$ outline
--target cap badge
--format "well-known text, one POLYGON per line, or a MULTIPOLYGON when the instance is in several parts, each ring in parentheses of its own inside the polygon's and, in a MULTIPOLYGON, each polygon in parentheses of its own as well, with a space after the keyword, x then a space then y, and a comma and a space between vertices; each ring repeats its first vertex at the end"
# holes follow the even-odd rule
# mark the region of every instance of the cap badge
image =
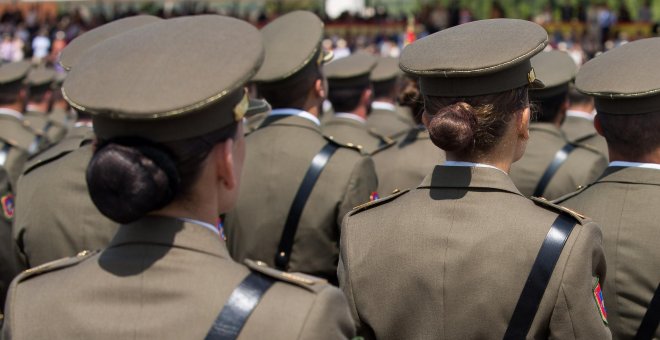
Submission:
POLYGON ((249 107, 249 100, 247 92, 247 90, 246 89, 243 97, 239 103, 234 107, 234 117, 237 122, 241 120, 245 115, 249 107))
POLYGON ((533 68, 529 71, 528 76, 528 80, 529 84, 531 84, 537 79, 535 73, 534 69, 533 68))

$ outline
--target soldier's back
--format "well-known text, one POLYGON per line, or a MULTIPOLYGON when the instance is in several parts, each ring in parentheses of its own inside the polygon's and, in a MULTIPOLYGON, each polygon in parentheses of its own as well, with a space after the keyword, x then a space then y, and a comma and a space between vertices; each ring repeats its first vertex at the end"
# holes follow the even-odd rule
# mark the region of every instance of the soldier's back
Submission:
MULTIPOLYGON (((653 294, 660 282, 660 248, 656 242, 660 237, 660 229, 657 224, 660 219, 660 170, 631 167, 620 167, 610 166, 594 184, 580 191, 559 199, 560 204, 592 216, 602 229, 604 250, 607 257, 608 269, 606 284, 604 290, 610 324, 614 338, 621 339, 632 339, 636 333, 653 294)), ((655 333, 655 337, 660 337, 660 328, 655 333)))
POLYGON ((340 143, 356 145, 365 152, 370 154, 376 151, 392 142, 389 138, 368 127, 366 123, 358 121, 356 119, 338 116, 335 116, 327 121, 322 127, 323 134, 327 136, 331 136, 340 143))
MULTIPOLYGON (((252 133, 246 138, 247 150, 238 203, 233 211, 227 214, 225 224, 228 248, 233 257, 238 261, 248 258, 264 261, 273 267, 281 235, 294 198, 313 159, 322 148, 330 142, 321 135, 319 127, 313 121, 297 116, 286 116, 252 133)), ((342 216, 355 206, 368 201, 370 193, 376 190, 377 185, 372 160, 362 155, 356 148, 339 147, 329 160, 313 188, 301 214, 289 264, 292 271, 298 271, 312 274, 332 280, 335 276, 338 253, 338 230, 342 216)))
POLYGON ((392 109, 374 108, 368 117, 367 122, 369 127, 388 137, 394 137, 400 135, 414 126, 410 119, 404 120, 398 112, 396 107, 392 104, 392 109))
POLYGON ((604 137, 598 134, 594 128, 593 121, 583 118, 567 115, 567 116, 562 125, 561 129, 565 134, 569 141, 590 146, 596 149, 608 158, 608 152, 607 143, 604 137))
POLYGON ((13 230, 13 236, 30 266, 36 266, 63 257, 72 256, 84 249, 95 250, 105 248, 119 226, 101 214, 92 202, 87 189, 86 170, 93 153, 92 132, 89 127, 80 127, 73 130, 70 135, 61 142, 34 158, 27 166, 17 188, 16 215, 13 230))
POLYGON ((252 269, 232 261, 223 245, 212 232, 201 227, 172 218, 150 217, 121 227, 116 237, 107 249, 101 252, 57 261, 25 272, 13 284, 8 305, 11 315, 6 324, 3 335, 5 339, 41 339, 48 338, 71 339, 203 339, 235 290, 251 273, 264 285, 272 284, 265 292, 240 332, 238 339, 339 339, 351 337, 354 331, 345 300, 340 291, 317 278, 295 274, 286 274, 269 269, 258 263, 249 263, 252 269), (39 325, 34 324, 35 319, 40 320, 39 325))
MULTIPOLYGON (((533 123, 530 127, 530 138, 525 153, 522 158, 511 166, 510 175, 513 181, 521 192, 528 197, 534 195, 538 188, 542 178, 551 164, 558 157, 558 152, 569 143, 562 134, 560 130, 550 123, 533 123)), ((535 196, 542 196, 548 199, 554 199, 574 191, 581 186, 585 186, 597 179, 607 165, 607 160, 602 154, 586 146, 576 145, 550 178, 541 194, 535 196)))

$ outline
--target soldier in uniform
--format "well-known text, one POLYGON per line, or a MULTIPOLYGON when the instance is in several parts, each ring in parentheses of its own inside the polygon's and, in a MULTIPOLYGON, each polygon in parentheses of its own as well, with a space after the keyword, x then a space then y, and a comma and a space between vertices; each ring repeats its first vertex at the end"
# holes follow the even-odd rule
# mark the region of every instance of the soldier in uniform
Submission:
POLYGON ((347 296, 360 333, 367 339, 512 339, 539 338, 576 339, 609 339, 611 335, 599 311, 604 306, 594 299, 605 277, 605 263, 598 226, 591 220, 543 200, 530 200, 519 192, 507 174, 511 163, 522 157, 529 134, 529 115, 528 88, 543 85, 535 77, 529 58, 543 50, 547 43, 547 31, 532 22, 510 19, 494 19, 468 23, 436 33, 409 45, 402 52, 400 66, 406 72, 418 76, 425 106, 423 120, 435 144, 446 151, 448 161, 436 167, 416 189, 399 193, 356 208, 343 220, 341 237, 340 286, 347 296))
POLYGON ((254 79, 259 92, 271 105, 273 109, 260 128, 250 134, 246 139, 248 146, 243 182, 236 208, 225 216, 224 225, 230 254, 238 261, 248 258, 257 259, 284 270, 297 271, 323 277, 336 284, 339 229, 342 217, 355 206, 369 200, 369 195, 378 188, 372 159, 361 154, 357 147, 344 145, 322 135, 318 118, 325 95, 322 67, 324 56, 321 46, 323 22, 311 12, 295 11, 280 17, 262 28, 266 54, 264 63, 254 79))
POLYGON ((67 132, 67 116, 59 114, 51 115, 49 108, 52 98, 52 84, 55 80, 56 73, 52 68, 40 67, 31 70, 26 78, 27 96, 27 102, 24 114, 24 119, 29 122, 31 126, 43 136, 44 140, 42 148, 47 148, 57 143, 64 138, 67 132))
POLYGON ((573 86, 571 86, 568 93, 569 106, 566 112, 566 118, 562 124, 561 129, 564 133, 569 141, 576 143, 590 146, 596 149, 604 155, 608 156, 607 144, 604 138, 598 134, 594 127, 595 107, 593 98, 581 93, 573 86))
POLYGON ((331 136, 336 140, 343 143, 356 145, 366 153, 370 154, 392 145, 395 141, 375 130, 367 125, 367 120, 371 110, 372 92, 370 84, 370 73, 376 65, 376 59, 370 55, 359 53, 338 60, 328 64, 324 69, 329 84, 328 97, 332 104, 335 111, 332 118, 323 124, 322 130, 325 135, 331 136))
POLYGON ((391 138, 395 138, 402 135, 415 126, 408 111, 400 108, 397 104, 397 99, 399 95, 400 82, 399 79, 400 70, 398 66, 398 58, 384 57, 378 57, 376 66, 372 72, 370 78, 372 86, 374 99, 371 105, 372 110, 367 120, 367 125, 371 128, 391 138))
POLYGON ((408 109, 408 115, 417 122, 416 126, 407 130, 396 144, 372 156, 376 169, 379 184, 377 192, 387 194, 409 188, 416 187, 433 168, 445 160, 445 152, 434 145, 426 128, 421 121, 421 115, 423 111, 423 99, 418 87, 417 81, 406 76, 406 85, 401 92, 398 101, 403 107, 408 109))
POLYGON ((38 339, 51 338, 120 339, 137 337, 143 339, 339 339, 351 337, 354 332, 345 299, 338 289, 315 277, 276 271, 259 262, 247 262, 247 267, 231 260, 216 227, 217 217, 236 203, 245 153, 245 143, 241 122, 249 101, 244 86, 263 60, 263 47, 260 34, 251 24, 214 14, 157 21, 108 39, 87 51, 72 69, 64 85, 67 98, 76 109, 92 114, 97 143, 86 174, 91 198, 102 213, 122 225, 107 249, 49 263, 24 272, 13 281, 8 300, 2 339, 38 339), (181 55, 181 49, 196 52, 181 55))
POLYGON ((548 199, 553 199, 574 191, 580 186, 586 185, 594 181, 607 165, 607 159, 595 149, 568 141, 560 129, 567 107, 567 95, 570 83, 574 77, 576 71, 575 62, 564 52, 556 51, 542 53, 534 57, 531 61, 537 76, 545 81, 546 87, 542 89, 530 90, 530 96, 536 106, 530 127, 530 139, 523 157, 512 166, 510 174, 511 178, 520 191, 527 196, 544 197, 548 199))
MULTIPOLYGON (((85 175, 88 163, 92 156, 94 135, 92 128, 91 115, 80 110, 77 121, 66 137, 59 143, 33 158, 27 163, 17 187, 16 214, 12 232, 13 238, 28 267, 34 267, 64 257, 73 256, 83 250, 93 250, 105 248, 118 229, 118 224, 101 214, 90 199, 85 175)), ((115 21, 90 31, 73 40, 62 52, 60 63, 67 69, 72 69, 84 53, 109 37, 161 20, 152 16, 136 16, 115 21)))
POLYGON ((577 75, 576 85, 579 90, 595 98, 597 114, 595 120, 597 130, 607 141, 611 163, 596 182, 583 189, 557 200, 563 205, 594 217, 602 228, 604 248, 608 263, 608 272, 604 293, 610 325, 615 339, 645 339, 660 338, 660 331, 657 322, 660 311, 660 248, 657 243, 660 238, 660 149, 660 79, 657 74, 649 71, 660 68, 660 63, 656 57, 660 51, 660 38, 651 38, 630 43, 606 53, 585 64, 577 75), (653 312, 657 320, 654 326, 651 322, 653 312), (656 304, 651 308, 653 295, 656 304))

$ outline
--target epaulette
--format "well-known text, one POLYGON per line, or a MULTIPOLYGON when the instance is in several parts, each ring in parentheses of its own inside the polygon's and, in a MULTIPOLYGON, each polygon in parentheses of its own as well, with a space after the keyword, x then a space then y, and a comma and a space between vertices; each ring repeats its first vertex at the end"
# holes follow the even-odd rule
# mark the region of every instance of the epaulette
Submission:
POLYGON ((570 216, 574 218, 579 224, 583 224, 584 220, 589 218, 575 211, 560 205, 555 204, 551 202, 544 198, 530 197, 533 202, 540 206, 546 208, 555 212, 562 213, 570 216))
POLYGON ((566 194, 550 201, 551 202, 558 205, 567 200, 579 194, 592 185, 590 184, 586 186, 579 185, 576 189, 576 191, 566 194))
POLYGON ((26 270, 19 274, 15 280, 18 283, 25 281, 33 277, 49 272, 70 267, 76 265, 89 258, 93 255, 98 253, 98 250, 92 251, 85 250, 80 252, 75 256, 60 259, 45 263, 36 267, 31 268, 26 270))
POLYGON ((380 139, 383 144, 386 145, 391 145, 396 143, 397 142, 393 139, 380 133, 375 130, 371 128, 369 128, 368 131, 370 134, 380 139))
POLYGON ((355 207, 349 212, 349 216, 352 216, 358 213, 369 209, 377 206, 391 201, 408 192, 409 192, 409 188, 401 191, 397 189, 391 195, 372 201, 359 205, 355 207))
POLYGON ((312 292, 317 292, 325 288, 328 284, 327 280, 307 274, 299 273, 292 273, 286 272, 270 267, 265 263, 261 261, 255 261, 247 259, 244 262, 250 269, 275 279, 295 285, 306 289, 312 292))
POLYGON ((335 144, 341 147, 348 148, 356 150, 361 153, 364 153, 363 148, 361 145, 356 145, 352 143, 343 143, 336 140, 333 136, 323 135, 324 138, 330 142, 335 144))
POLYGON ((88 139, 78 136, 74 137, 66 138, 43 152, 36 155, 28 161, 23 169, 23 175, 25 175, 41 166, 54 161, 80 148, 88 139))

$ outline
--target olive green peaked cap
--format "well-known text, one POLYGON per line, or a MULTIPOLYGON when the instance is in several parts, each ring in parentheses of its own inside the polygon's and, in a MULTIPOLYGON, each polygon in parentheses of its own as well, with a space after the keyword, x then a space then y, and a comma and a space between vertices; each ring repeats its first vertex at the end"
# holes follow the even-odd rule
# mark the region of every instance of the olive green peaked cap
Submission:
POLYGON ((654 112, 660 112, 660 76, 657 71, 660 67, 660 38, 649 38, 635 41, 609 51, 591 60, 582 66, 576 77, 576 88, 580 91, 595 98, 595 104, 598 112, 613 114, 642 114, 654 112))
POLYGON ((321 42, 323 35, 324 24, 316 15, 308 11, 295 11, 279 17, 261 29, 264 43, 265 55, 264 63, 252 80, 256 82, 276 82, 284 80, 295 74, 312 62, 320 64, 332 57, 328 54, 324 54, 321 50, 321 42))
POLYGON ((47 67, 39 67, 37 68, 31 69, 27 76, 26 83, 29 87, 33 87, 50 86, 53 81, 54 83, 56 76, 56 72, 54 69, 47 67))
POLYGON ((85 33, 71 41, 62 51, 60 57, 60 63, 66 70, 70 70, 74 64, 78 61, 85 51, 91 48, 105 40, 111 37, 130 30, 161 20, 160 18, 154 16, 142 15, 124 18, 114 21, 96 28, 85 33))
POLYGON ((374 57, 365 53, 356 53, 347 57, 336 60, 328 64, 324 68, 324 73, 326 76, 331 87, 341 87, 364 86, 369 85, 370 73, 376 66, 377 59, 374 57))
POLYGON ((543 52, 538 54, 531 59, 531 63, 537 77, 543 80, 545 87, 541 89, 532 89, 529 94, 536 98, 548 98, 569 90, 569 85, 576 75, 577 67, 572 58, 565 52, 554 50, 555 51, 543 52))
POLYGON ((32 66, 30 62, 26 61, 18 61, 20 62, 7 63, 0 66, 0 86, 13 83, 17 81, 21 81, 26 77, 32 66))
POLYGON ((62 91, 66 99, 76 110, 92 114, 95 132, 99 138, 107 139, 124 136, 139 136, 159 142, 179 140, 203 135, 230 125, 242 119, 248 103, 244 85, 257 71, 263 60, 263 47, 260 32, 251 25, 238 19, 216 15, 202 15, 157 21, 112 37, 99 44, 85 53, 76 64, 65 80, 62 91))
POLYGON ((542 87, 543 83, 537 79, 529 59, 544 49, 548 41, 547 33, 542 27, 532 22, 515 19, 491 19, 467 23, 435 33, 412 43, 404 49, 400 58, 400 67, 403 71, 419 78, 421 92, 428 95, 450 97, 475 96, 496 93, 528 85, 532 87, 542 87))
POLYGON ((370 77, 371 81, 375 83, 387 81, 391 80, 399 76, 401 72, 399 66, 399 62, 398 58, 386 57, 378 57, 376 66, 372 71, 370 77))

